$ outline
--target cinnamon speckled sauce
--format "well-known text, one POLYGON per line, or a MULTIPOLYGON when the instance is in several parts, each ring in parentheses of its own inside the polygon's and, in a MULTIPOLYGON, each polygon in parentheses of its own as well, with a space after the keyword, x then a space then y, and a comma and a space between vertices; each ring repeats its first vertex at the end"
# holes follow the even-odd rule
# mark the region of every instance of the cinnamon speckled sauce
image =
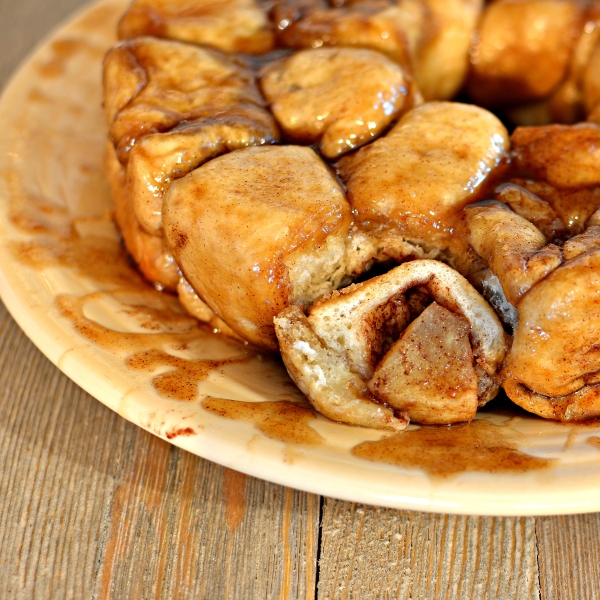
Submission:
POLYGON ((129 264, 110 216, 111 204, 103 168, 105 137, 100 96, 100 65, 104 52, 114 41, 115 23, 127 2, 107 0, 88 9, 61 30, 33 56, 8 87, 0 103, 0 122, 8 124, 0 141, 0 290, 3 300, 26 333, 59 368, 100 401, 129 420, 191 452, 249 474, 324 495, 399 508, 470 514, 551 514, 600 510, 600 436, 597 426, 577 427, 544 421, 497 401, 488 406, 471 425, 448 427, 409 427, 405 432, 393 434, 334 423, 317 414, 290 381, 278 356, 258 356, 245 346, 221 337, 188 316, 173 297, 150 288, 129 264))

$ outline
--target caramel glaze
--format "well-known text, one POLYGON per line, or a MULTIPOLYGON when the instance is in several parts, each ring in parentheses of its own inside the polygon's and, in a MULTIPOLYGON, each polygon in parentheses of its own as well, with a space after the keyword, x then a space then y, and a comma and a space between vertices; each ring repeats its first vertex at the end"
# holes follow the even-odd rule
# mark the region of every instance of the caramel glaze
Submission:
POLYGON ((151 372, 158 368, 166 366, 173 367, 174 370, 155 377, 152 382, 153 386, 161 396, 182 401, 194 401, 198 395, 197 384, 206 379, 211 373, 227 364, 243 362, 249 359, 247 355, 230 359, 218 360, 194 359, 185 359, 173 356, 161 350, 153 349, 130 356, 126 359, 125 364, 129 369, 151 372))
POLYGON ((593 436, 595 437, 591 437, 586 440, 586 444, 588 444, 600 450, 600 437, 599 437, 593 436))
POLYGON ((141 277, 128 266, 125 255, 117 243, 101 238, 80 238, 75 235, 67 238, 57 239, 51 236, 42 236, 26 241, 14 241, 9 244, 14 256, 22 263, 34 269, 39 270, 56 267, 62 267, 75 270, 78 274, 94 281, 104 288, 109 287, 122 289, 151 291, 150 287, 141 277))
POLYGON ((102 292, 78 297, 63 295, 57 297, 56 304, 62 316, 70 320, 77 331, 86 338, 99 346, 119 354, 126 354, 124 365, 129 369, 148 372, 152 372, 162 367, 168 367, 173 369, 153 378, 152 385, 162 397, 184 401, 192 401, 198 397, 198 384, 211 374, 228 364, 244 362, 251 359, 252 353, 241 350, 237 356, 218 360, 182 358, 172 355, 161 349, 166 344, 182 350, 189 348, 196 341, 204 335, 210 335, 203 326, 190 317, 179 312, 180 308, 167 296, 177 308, 169 307, 170 301, 160 309, 152 311, 152 307, 144 306, 138 309, 155 314, 144 321, 141 326, 151 330, 168 325, 175 329, 153 333, 131 333, 115 331, 93 321, 85 316, 84 309, 87 302, 102 295, 102 292))
POLYGON ((8 203, 8 218, 13 225, 23 232, 31 234, 51 234, 55 237, 69 237, 73 231, 71 219, 67 209, 52 203, 45 199, 27 193, 23 188, 17 172, 11 169, 1 169, 0 176, 7 189, 8 203))
POLYGON ((170 440, 180 436, 185 436, 187 437, 192 435, 196 435, 195 430, 190 427, 185 427, 187 428, 182 428, 174 429, 165 433, 166 437, 170 440))
MULTIPOLYGON (((198 383, 206 379, 213 371, 217 371, 226 365, 248 361, 254 355, 241 349, 239 355, 219 360, 186 358, 174 356, 161 349, 165 344, 183 350, 190 347, 204 335, 210 335, 205 327, 181 312, 181 308, 168 296, 169 301, 157 309, 147 305, 126 310, 130 314, 136 310, 143 311, 147 318, 140 324, 144 328, 155 330, 167 326, 167 330, 154 333, 131 333, 115 331, 93 321, 84 315, 84 306, 92 299, 103 295, 103 292, 76 297, 62 295, 57 297, 56 304, 62 315, 70 320, 79 333, 99 346, 117 353, 127 354, 124 364, 129 369, 148 372, 152 372, 162 367, 168 367, 172 369, 153 378, 152 385, 162 397, 183 401, 192 401, 198 397, 198 383)), ((161 295, 150 290, 147 294, 161 295)), ((112 296, 118 296, 118 292, 113 292, 112 296)))
POLYGON ((49 99, 42 93, 38 89, 33 89, 28 95, 28 101, 33 104, 39 103, 40 104, 49 102, 49 99))
POLYGON ((471 471, 493 473, 519 473, 550 468, 555 464, 554 460, 542 459, 520 452, 515 444, 505 437, 503 433, 504 427, 495 425, 485 420, 477 420, 470 423, 450 426, 424 426, 417 430, 408 430, 382 440, 363 442, 351 450, 355 456, 375 462, 380 462, 408 468, 421 468, 433 478, 446 478, 464 472, 471 471))
POLYGON ((287 443, 315 446, 324 445, 325 441, 308 423, 316 418, 316 413, 308 404, 304 405, 287 401, 261 402, 245 402, 220 398, 208 397, 201 402, 203 407, 212 413, 229 419, 253 423, 256 428, 269 438, 287 443))
POLYGON ((88 52, 92 53, 95 61, 100 61, 104 53, 104 50, 95 48, 83 40, 66 38, 57 40, 51 44, 52 56, 48 61, 41 64, 37 67, 37 72, 42 79, 53 79, 61 77, 65 72, 66 65, 71 58, 83 52, 88 52))
MULTIPOLYGON (((162 348, 169 347, 182 351, 200 346, 204 338, 213 334, 203 325, 186 313, 173 296, 156 292, 129 264, 124 250, 116 238, 95 236, 83 237, 77 233, 78 221, 90 221, 90 219, 73 220, 65 209, 24 193, 13 173, 2 173, 9 187, 13 201, 9 209, 10 220, 19 229, 35 236, 28 240, 8 242, 14 257, 22 264, 39 271, 58 267, 74 271, 77 275, 91 280, 99 291, 78 296, 58 295, 55 304, 60 314, 71 322, 75 330, 97 346, 124 357, 124 363, 127 368, 149 372, 166 367, 173 369, 154 378, 152 382, 158 393, 167 398, 188 401, 197 398, 197 384, 225 365, 250 360, 254 354, 232 341, 232 357, 220 360, 206 360, 173 356, 162 348), (96 322, 85 315, 85 308, 90 302, 111 298, 121 303, 121 312, 135 319, 137 325, 144 331, 139 333, 119 331, 96 322)), ((106 223, 106 219, 98 218, 89 228, 99 232, 106 223)))

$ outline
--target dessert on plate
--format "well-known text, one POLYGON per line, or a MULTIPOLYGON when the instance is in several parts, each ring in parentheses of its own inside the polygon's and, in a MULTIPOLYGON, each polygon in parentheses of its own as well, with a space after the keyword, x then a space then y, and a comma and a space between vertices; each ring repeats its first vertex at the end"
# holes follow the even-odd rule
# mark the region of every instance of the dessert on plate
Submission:
POLYGON ((568 0, 393 0, 134 0, 118 24, 119 41, 104 60, 104 105, 108 126, 107 161, 117 223, 128 251, 146 278, 166 293, 176 293, 188 312, 225 334, 260 351, 280 351, 289 374, 317 410, 331 419, 355 425, 399 431, 409 423, 444 424, 468 421, 502 389, 521 407, 549 419, 580 421, 600 416, 600 277, 600 69, 600 13, 595 2, 568 0))

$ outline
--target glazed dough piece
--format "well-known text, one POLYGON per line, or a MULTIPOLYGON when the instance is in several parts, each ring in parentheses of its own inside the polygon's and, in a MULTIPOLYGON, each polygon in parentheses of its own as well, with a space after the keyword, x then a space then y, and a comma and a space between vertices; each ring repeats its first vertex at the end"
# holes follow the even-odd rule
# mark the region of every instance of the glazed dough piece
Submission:
POLYGON ((331 7, 326 0, 275 0, 272 15, 275 24, 280 45, 294 49, 311 48, 319 48, 323 46, 355 46, 377 50, 391 57, 403 66, 411 65, 414 56, 422 41, 427 21, 427 8, 421 0, 374 0, 342 3, 342 7, 331 7))
POLYGON ((268 67, 261 77, 261 87, 274 115, 285 134, 292 141, 309 144, 318 143, 322 154, 331 160, 375 138, 404 112, 412 107, 414 100, 413 84, 401 67, 380 53, 370 50, 354 48, 322 48, 301 51, 268 67))
POLYGON ((465 209, 469 234, 469 242, 479 256, 484 259, 492 272, 499 280, 507 300, 514 305, 534 285, 559 266, 562 262, 562 251, 557 245, 547 245, 547 239, 537 227, 499 202, 487 201, 469 206, 465 209))
POLYGON ((571 54, 584 22, 583 3, 573 0, 499 0, 486 6, 471 52, 471 69, 468 86, 469 93, 476 103, 490 107, 543 100, 556 89, 566 76, 571 54))
MULTIPOLYGON (((586 114, 591 115, 600 108, 600 15, 594 24, 593 32, 595 33, 594 44, 582 69, 582 95, 586 114)), ((597 11, 600 13, 600 7, 597 11)))
POLYGON ((160 236, 162 227, 162 204, 164 192, 172 180, 182 176, 208 159, 233 149, 274 142, 278 136, 277 126, 267 111, 251 71, 242 64, 218 52, 181 43, 150 38, 139 38, 116 45, 107 55, 104 64, 104 91, 106 114, 112 140, 120 160, 127 168, 127 189, 138 223, 148 234, 160 236))
POLYGON ((597 225, 593 226, 588 223, 589 227, 582 233, 564 242, 562 249, 564 261, 568 261, 596 248, 600 247, 600 226, 597 225))
POLYGON ((494 195, 496 200, 507 205, 516 213, 538 228, 547 240, 566 239, 567 235, 567 229, 563 221, 551 205, 523 187, 513 183, 506 183, 499 186, 495 191, 494 195))
POLYGON ((476 102, 502 110, 509 121, 518 125, 537 126, 552 123, 574 123, 584 120, 597 104, 598 94, 598 69, 600 33, 600 7, 597 3, 578 0, 527 0, 523 1, 507 0, 490 4, 485 10, 481 28, 474 40, 472 51, 473 64, 469 81, 469 91, 476 102), (536 64, 534 69, 521 69, 522 64, 536 64))
POLYGON ((178 295, 179 300, 187 312, 197 319, 210 325, 215 333, 220 333, 243 342, 246 341, 237 334, 223 321, 214 313, 206 303, 202 301, 188 281, 182 275, 178 282, 176 290, 178 295))
MULTIPOLYGON (((496 276, 502 291, 519 314, 514 320, 514 340, 501 371, 502 384, 510 398, 525 409, 547 418, 562 420, 583 420, 600 416, 600 352, 598 348, 600 292, 600 227, 599 164, 598 148, 600 129, 591 123, 574 126, 555 126, 517 129, 513 136, 514 142, 512 168, 528 191, 527 205, 520 216, 496 201, 466 207, 471 244, 496 276), (548 239, 530 221, 536 203, 543 208, 541 220, 547 224, 558 216, 565 226, 563 230, 550 226, 548 239), (544 194, 543 201, 532 194, 532 189, 544 194)), ((500 188, 496 197, 509 201, 521 188, 511 184, 500 188)))
POLYGON ((600 204, 600 176, 598 172, 600 135, 600 127, 594 124, 580 124, 573 126, 558 125, 539 127, 517 128, 512 136, 511 169, 507 174, 509 182, 500 186, 495 192, 495 199, 501 202, 488 202, 467 207, 465 212, 468 239, 471 246, 484 261, 490 271, 482 277, 486 289, 486 296, 507 322, 516 327, 519 320, 517 308, 521 297, 533 286, 583 249, 589 250, 594 247, 596 238, 594 227, 584 232, 587 221, 590 228, 592 215, 600 204))
POLYGON ((319 48, 323 46, 359 46, 374 49, 386 54, 405 67, 410 67, 426 100, 451 99, 462 86, 468 67, 468 56, 471 37, 474 31, 482 4, 482 0, 363 0, 328 3, 324 0, 276 0, 273 15, 277 28, 280 43, 291 48, 319 48))
POLYGON ((162 227, 162 209, 164 193, 172 181, 183 176, 198 166, 214 157, 229 151, 250 146, 272 144, 277 138, 277 129, 271 117, 263 110, 251 105, 241 105, 223 113, 189 122, 183 122, 167 133, 149 135, 140 140, 130 153, 127 184, 130 192, 135 213, 142 227, 148 232, 155 235, 161 235, 162 227))
POLYGON ((262 54, 272 49, 274 42, 274 35, 266 14, 256 0, 134 0, 121 19, 118 27, 119 39, 128 39, 147 35, 211 46, 227 52, 241 52, 251 54, 262 54))
POLYGON ((600 41, 600 6, 597 2, 583 3, 584 11, 584 19, 580 26, 578 39, 572 52, 566 77, 560 85, 543 104, 547 106, 547 121, 533 124, 560 123, 575 123, 585 120, 586 115, 592 111, 599 97, 597 93, 599 84, 597 71, 599 64, 598 46, 600 41))
POLYGON ((401 236, 406 240, 422 245, 426 248, 445 248, 453 243, 455 231, 460 222, 463 207, 481 196, 489 178, 493 179, 507 156, 508 134, 498 119, 486 110, 469 105, 445 102, 432 102, 416 108, 404 115, 398 123, 388 134, 355 153, 338 161, 339 173, 345 185, 359 227, 381 240, 387 236, 401 236))
POLYGON ((419 48, 415 53, 413 61, 415 78, 425 101, 452 99, 460 90, 464 84, 469 67, 469 51, 472 37, 478 22, 483 2, 482 0, 424 0, 428 15, 425 34, 419 48))
POLYGON ((600 250, 596 249, 584 253, 561 266, 530 290, 517 306, 520 317, 520 323, 501 373, 504 387, 510 399, 525 409, 546 418, 568 421, 584 420, 600 416, 600 351, 598 343, 600 332, 600 250))
POLYGON ((200 298, 240 336, 259 347, 276 350, 277 343, 273 327, 273 317, 290 304, 308 305, 319 296, 340 286, 346 280, 347 239, 352 217, 343 190, 329 169, 311 149, 293 146, 248 148, 214 159, 171 185, 165 197, 164 210, 164 229, 167 243, 184 275, 200 298))
POLYGON ((517 128, 511 137, 512 150, 515 172, 527 177, 545 181, 556 188, 574 188, 596 186, 600 184, 600 174, 598 167, 600 160, 600 126, 590 123, 583 123, 573 126, 559 125, 531 128, 517 128))
POLYGON ((140 138, 151 133, 168 131, 182 121, 210 115, 223 108, 230 108, 243 101, 262 107, 264 103, 254 81, 254 75, 244 64, 217 51, 171 41, 145 37, 118 44, 109 50, 104 61, 104 102, 107 122, 110 128, 110 136, 117 149, 121 162, 127 162, 127 154, 140 138))
POLYGON ((114 205, 114 218, 120 230, 126 248, 145 277, 158 289, 164 289, 170 291, 176 290, 180 276, 179 270, 171 253, 164 245, 162 237, 148 234, 140 225, 135 215, 126 183, 126 170, 118 160, 112 143, 107 142, 106 161, 107 177, 114 205))
POLYGON ((541 127, 517 128, 511 136, 512 150, 512 180, 544 200, 554 209, 565 225, 571 236, 582 232, 586 223, 600 203, 600 126, 593 123, 583 123, 574 126, 554 125, 541 127))
POLYGON ((403 264, 380 276, 335 292, 317 301, 306 316, 299 307, 290 307, 276 317, 275 324, 283 359, 293 379, 317 409, 330 418, 348 423, 372 427, 396 429, 404 426, 406 417, 425 423, 449 423, 472 419, 478 406, 490 400, 498 390, 495 377, 506 350, 505 334, 493 310, 462 276, 443 263, 429 260, 417 260, 403 264), (409 294, 414 288, 425 293, 435 301, 409 326, 412 313, 409 294), (418 371, 426 372, 432 389, 437 388, 440 394, 424 392, 421 397, 402 393, 403 387, 419 385, 418 371), (445 347, 442 353, 422 348, 441 341, 445 347), (453 383, 448 390, 448 374, 453 383), (435 355, 436 363, 427 362, 435 355), (399 341, 392 343, 405 330, 399 341))

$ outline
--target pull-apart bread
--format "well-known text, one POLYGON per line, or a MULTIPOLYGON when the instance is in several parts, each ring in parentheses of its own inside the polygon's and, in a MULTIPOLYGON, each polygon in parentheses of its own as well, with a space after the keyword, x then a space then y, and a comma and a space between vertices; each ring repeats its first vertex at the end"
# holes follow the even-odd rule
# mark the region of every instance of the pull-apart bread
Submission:
POLYGON ((348 0, 339 2, 323 0, 274 0, 273 16, 279 43, 283 46, 296 49, 329 46, 355 46, 378 50, 412 70, 426 100, 452 98, 461 87, 468 67, 467 55, 482 4, 482 0, 348 0))
POLYGON ((119 39, 130 39, 142 36, 150 36, 206 45, 228 52, 240 52, 250 54, 262 54, 272 49, 274 44, 274 34, 273 27, 265 11, 261 8, 259 0, 134 0, 119 22, 118 31, 119 39))
POLYGON ((212 49, 147 36, 120 43, 110 50, 104 61, 104 102, 109 131, 109 172, 116 205, 115 214, 127 247, 145 275, 155 283, 168 289, 175 289, 179 274, 162 242, 162 208, 164 192, 172 181, 185 175, 208 159, 228 151, 253 145, 274 143, 279 137, 278 129, 258 89, 253 72, 239 60, 212 49))
POLYGON ((442 424, 472 420, 477 409, 496 395, 495 375, 506 351, 504 333, 498 318, 486 302, 460 274, 440 261, 416 260, 402 264, 385 274, 334 292, 317 301, 306 316, 299 306, 291 306, 276 317, 275 322, 283 359, 293 379, 317 409, 330 418, 359 425, 390 429, 402 429, 410 419, 421 423, 442 424))
POLYGON ((574 123, 585 119, 600 102, 600 4, 594 0, 496 0, 486 5, 471 47, 471 64, 467 86, 469 94, 476 103, 501 112, 513 123, 523 125, 538 125, 554 123, 574 123))
POLYGON ((544 417, 567 420, 600 416, 600 277, 600 126, 593 123, 518 128, 512 135, 489 107, 518 122, 543 121, 551 114, 566 122, 597 115, 600 98, 600 12, 593 2, 577 0, 432 0, 134 0, 119 23, 120 42, 108 52, 104 64, 104 107, 109 130, 107 161, 117 220, 128 252, 156 288, 177 294, 186 310, 212 327, 261 351, 280 351, 290 375, 317 410, 329 418, 355 425, 399 431, 409 423, 444 424, 467 421, 503 387, 514 402, 544 417), (449 101, 466 92, 487 108, 449 101))
POLYGON ((509 181, 498 188, 495 199, 465 208, 470 244, 487 263, 491 277, 495 277, 497 297, 502 297, 514 329, 514 340, 500 373, 501 381, 509 397, 524 408, 544 417, 562 420, 583 420, 600 416, 600 226, 600 126, 587 123, 573 126, 551 126, 517 129, 513 135, 513 159, 509 181))
POLYGON ((381 253, 399 261, 414 252, 427 251, 438 257, 443 253, 457 261, 465 261, 465 241, 459 230, 464 206, 484 197, 492 182, 498 179, 504 169, 508 151, 508 133, 500 121, 489 112, 476 106, 447 102, 430 102, 418 107, 404 115, 387 134, 361 150, 338 161, 338 173, 345 185, 357 224, 367 241, 381 253))
POLYGON ((171 185, 163 205, 165 238, 186 279, 211 309, 242 337, 259 347, 278 350, 272 321, 276 314, 291 304, 310 305, 316 298, 346 283, 347 259, 346 245, 352 216, 342 188, 331 171, 310 148, 295 146, 249 148, 214 159, 171 185))
POLYGON ((400 66, 384 55, 371 50, 354 48, 323 48, 318 50, 304 50, 270 65, 261 76, 261 87, 272 111, 288 140, 298 143, 312 144, 318 142, 320 151, 326 158, 331 160, 376 138, 395 120, 419 101, 412 81, 400 66), (359 95, 356 90, 357 82, 361 82, 359 95))

